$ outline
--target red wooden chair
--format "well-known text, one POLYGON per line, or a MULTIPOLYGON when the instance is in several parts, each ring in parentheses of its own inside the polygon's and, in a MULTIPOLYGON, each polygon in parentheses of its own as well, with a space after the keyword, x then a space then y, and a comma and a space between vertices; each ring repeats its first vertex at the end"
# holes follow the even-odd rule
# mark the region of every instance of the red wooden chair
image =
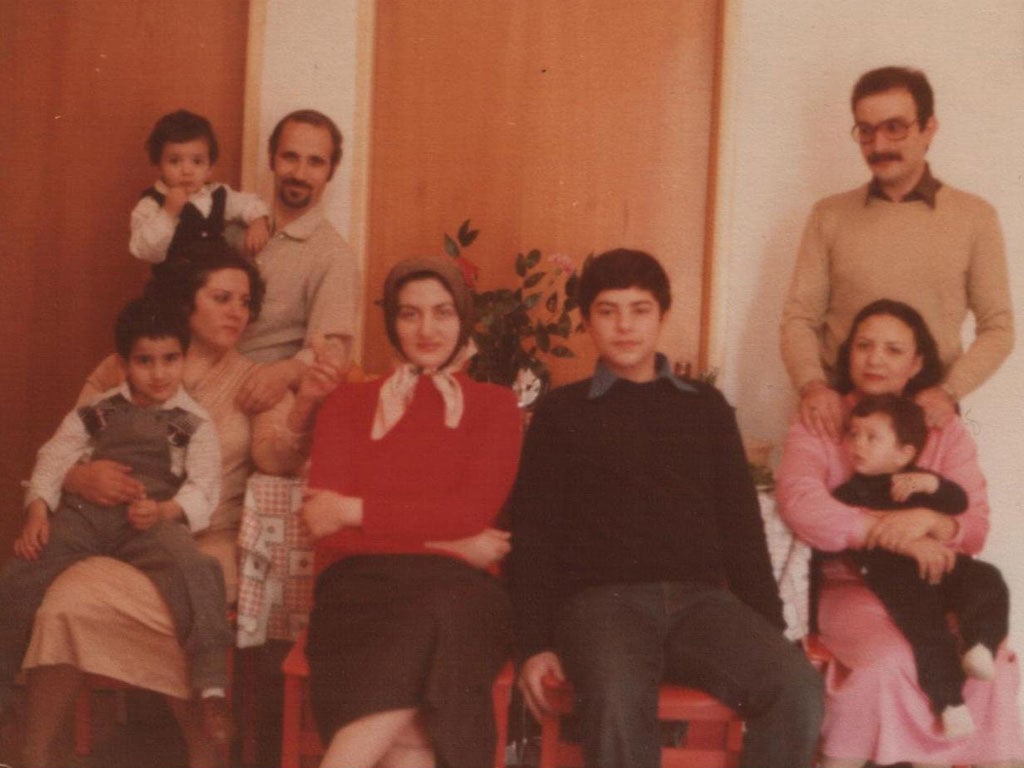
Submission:
MULTIPOLYGON (((74 751, 77 756, 82 757, 91 755, 93 745, 92 722, 92 693, 101 690, 112 690, 119 696, 132 687, 123 681, 96 674, 86 674, 74 705, 74 751)), ((242 682, 244 689, 241 722, 236 723, 238 734, 242 741, 242 764, 247 766, 254 764, 255 746, 255 698, 250 691, 254 674, 246 662, 241 665, 242 682)), ((231 700, 235 670, 235 649, 229 647, 227 659, 229 682, 227 690, 229 705, 231 700)), ((118 706, 118 719, 123 723, 125 716, 122 706, 118 706)), ((225 754, 226 764, 230 763, 229 756, 225 754)), ((230 744, 226 750, 230 752, 230 744)))
MULTIPOLYGON (((324 750, 316 729, 308 698, 308 685, 309 669, 305 654, 306 636, 304 632, 287 656, 282 666, 285 677, 284 690, 284 705, 281 768, 302 768, 303 758, 317 758, 323 754, 324 750)), ((494 762, 494 768, 503 768, 505 764, 505 754, 508 730, 507 721, 514 677, 513 666, 509 663, 501 670, 492 688, 492 695, 496 720, 497 740, 494 762)))
MULTIPOLYGON (((688 725, 684 742, 680 746, 662 747, 662 768, 734 768, 738 766, 742 747, 743 725, 741 718, 732 710, 710 695, 698 690, 670 684, 662 684, 659 689, 658 706, 658 719, 666 721, 686 721, 688 725)), ((562 717, 571 713, 573 708, 573 691, 571 683, 561 683, 553 678, 546 678, 545 683, 547 695, 557 714, 543 718, 541 725, 541 748, 539 768, 583 768, 583 758, 580 744, 562 740, 562 717)))

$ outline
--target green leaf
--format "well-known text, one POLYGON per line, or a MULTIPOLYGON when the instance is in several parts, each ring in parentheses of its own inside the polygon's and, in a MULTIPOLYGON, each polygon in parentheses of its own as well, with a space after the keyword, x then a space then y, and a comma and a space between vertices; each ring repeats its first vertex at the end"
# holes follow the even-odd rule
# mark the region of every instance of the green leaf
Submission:
POLYGON ((520 252, 516 257, 515 268, 516 274, 520 277, 525 277, 527 269, 526 259, 520 252))
POLYGON ((567 295, 565 300, 563 306, 564 311, 569 312, 577 308, 578 306, 578 302, 576 299, 575 295, 571 294, 567 295))
POLYGON ((444 236, 444 247, 449 256, 456 259, 460 254, 460 249, 454 240, 446 233, 444 236))
POLYGON ((561 358, 569 358, 574 357, 573 351, 565 345, 560 345, 552 348, 550 351, 553 356, 561 358))
POLYGON ((538 326, 536 329, 537 346, 544 352, 548 352, 550 348, 550 339, 545 329, 538 326))
POLYGON ((533 249, 526 255, 526 265, 527 269, 531 269, 537 265, 541 258, 541 253, 538 249, 533 249))
POLYGON ((538 272, 530 275, 524 281, 524 288, 527 289, 533 288, 535 286, 542 280, 546 273, 542 272, 538 272))
POLYGON ((533 308, 539 301, 542 295, 541 293, 534 293, 525 297, 522 303, 524 308, 528 310, 533 308))
POLYGON ((575 301, 578 288, 579 278, 578 273, 574 272, 567 280, 565 284, 565 291, 567 298, 571 298, 575 301))
POLYGON ((548 312, 553 313, 556 311, 558 303, 558 298, 556 293, 551 293, 545 303, 545 307, 548 312))
POLYGON ((458 231, 458 242, 464 247, 470 246, 475 240, 479 233, 479 230, 470 230, 470 220, 468 219, 463 222, 458 231))

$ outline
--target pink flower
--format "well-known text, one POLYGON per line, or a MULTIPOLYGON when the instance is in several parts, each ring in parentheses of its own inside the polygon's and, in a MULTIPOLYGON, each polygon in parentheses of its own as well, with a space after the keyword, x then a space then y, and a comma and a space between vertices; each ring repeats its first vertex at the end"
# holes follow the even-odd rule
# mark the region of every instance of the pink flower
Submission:
POLYGON ((468 287, 471 291, 475 291, 476 287, 476 283, 479 277, 479 268, 465 257, 460 256, 455 259, 456 264, 459 268, 468 287))
POLYGON ((576 270, 576 266, 573 260, 570 256, 563 254, 553 254, 546 259, 554 265, 566 275, 570 275, 576 270))

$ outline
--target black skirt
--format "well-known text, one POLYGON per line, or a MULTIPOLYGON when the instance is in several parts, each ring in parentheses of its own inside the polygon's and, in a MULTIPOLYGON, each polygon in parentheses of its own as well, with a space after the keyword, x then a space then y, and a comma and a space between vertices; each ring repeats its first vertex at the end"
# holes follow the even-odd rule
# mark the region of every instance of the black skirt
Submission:
POLYGON ((500 584, 488 574, 450 557, 429 555, 370 555, 345 558, 326 569, 317 581, 307 641, 311 704, 325 746, 340 727, 368 714, 402 708, 417 708, 422 712, 439 765, 455 768, 480 768, 493 764, 495 734, 491 687, 510 650, 510 612, 508 598, 500 584))

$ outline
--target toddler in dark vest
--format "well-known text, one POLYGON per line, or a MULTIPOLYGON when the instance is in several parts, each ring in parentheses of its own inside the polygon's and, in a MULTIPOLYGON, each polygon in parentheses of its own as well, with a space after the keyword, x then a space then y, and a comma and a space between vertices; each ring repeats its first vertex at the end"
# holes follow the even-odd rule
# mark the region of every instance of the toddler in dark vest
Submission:
POLYGON ((190 243, 224 237, 226 223, 238 223, 247 226, 244 247, 248 256, 255 256, 269 240, 269 210, 256 194, 239 192, 223 184, 210 182, 213 167, 218 157, 218 144, 210 122, 201 116, 182 109, 159 118, 147 140, 146 147, 151 162, 158 169, 159 177, 153 186, 143 192, 131 215, 131 235, 129 249, 134 256, 155 265, 180 258, 190 243))

